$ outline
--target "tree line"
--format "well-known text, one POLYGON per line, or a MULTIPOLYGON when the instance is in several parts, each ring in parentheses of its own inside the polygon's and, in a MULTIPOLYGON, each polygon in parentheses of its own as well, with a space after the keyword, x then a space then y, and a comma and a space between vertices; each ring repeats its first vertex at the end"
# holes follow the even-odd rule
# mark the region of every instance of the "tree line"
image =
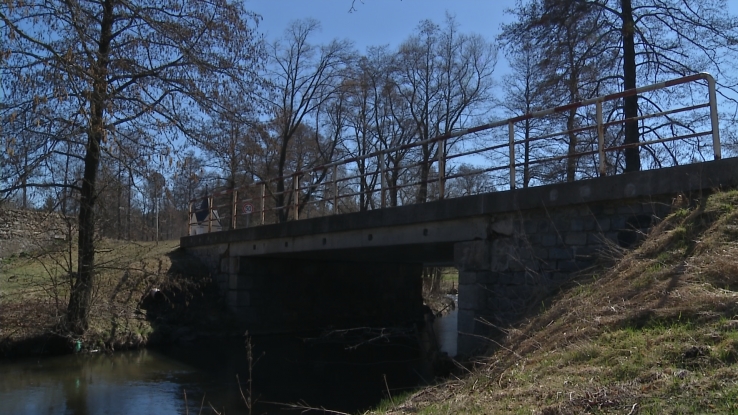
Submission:
MULTIPOLYGON (((503 26, 495 39, 463 32, 451 14, 443 22, 423 21, 397 47, 377 46, 358 52, 350 41, 314 42, 321 23, 312 19, 295 20, 277 40, 267 41, 258 31, 259 16, 247 10, 246 5, 226 0, 157 2, 152 0, 71 2, 7 0, 0 5, 0 204, 58 211, 78 218, 78 271, 69 276, 71 289, 67 318, 71 332, 84 333, 95 271, 95 244, 98 237, 149 239, 178 237, 186 231, 189 202, 216 189, 233 189, 274 178, 265 188, 273 222, 291 220, 291 205, 304 215, 320 208, 338 212, 374 209, 493 190, 499 185, 488 175, 466 175, 476 167, 462 162, 442 167, 437 161, 463 142, 453 139, 438 143, 428 139, 494 120, 523 114, 705 70, 717 75, 724 101, 734 104, 732 63, 738 38, 737 20, 725 13, 725 0, 522 0, 510 11, 515 21, 503 26), (316 200, 331 200, 324 183, 341 176, 355 196, 334 204, 315 204, 316 200), (298 185, 290 174, 346 158, 355 158, 352 165, 316 171, 298 185), (506 54, 511 74, 496 77, 498 51, 506 54), (454 179, 443 189, 433 183, 440 170, 454 179), (391 150, 380 159, 361 157, 379 150, 391 150), (387 185, 386 201, 377 197, 381 180, 387 185)), ((632 120, 610 125, 606 132, 608 143, 624 147, 607 158, 608 171, 616 173, 698 156, 705 144, 698 139, 680 147, 636 147, 644 134, 668 135, 695 129, 706 120, 695 115, 671 116, 659 124, 637 120, 644 110, 674 100, 690 101, 692 92, 686 87, 658 96, 624 98, 605 107, 607 120, 632 120)), ((592 132, 577 130, 595 115, 586 110, 576 109, 545 119, 527 120, 515 130, 523 138, 568 131, 547 141, 524 143, 522 186, 597 175, 576 157, 544 165, 528 165, 534 157, 577 153, 594 145, 592 132)))

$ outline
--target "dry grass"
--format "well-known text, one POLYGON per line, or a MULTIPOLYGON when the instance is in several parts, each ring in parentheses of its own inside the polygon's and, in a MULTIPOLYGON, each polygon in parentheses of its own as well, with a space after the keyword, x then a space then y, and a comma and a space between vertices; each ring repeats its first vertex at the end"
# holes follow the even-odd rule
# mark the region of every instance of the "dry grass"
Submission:
MULTIPOLYGON (((142 302, 153 288, 164 289, 171 295, 181 294, 178 299, 168 298, 172 308, 179 303, 188 304, 191 295, 209 282, 207 272, 202 266, 177 250, 178 241, 150 242, 134 242, 103 240, 98 243, 96 258, 97 274, 90 317, 90 329, 81 339, 87 348, 106 348, 137 347, 146 343, 154 330, 151 320, 142 307, 142 302)), ((0 267, 0 351, 37 339, 52 337, 64 338, 71 343, 63 328, 64 316, 69 294, 69 271, 76 268, 76 249, 64 244, 60 244, 37 252, 5 259, 0 267)))
POLYGON ((638 249, 627 253, 608 270, 583 277, 551 299, 549 307, 523 324, 511 329, 499 348, 477 363, 471 373, 463 378, 425 389, 405 398, 400 405, 386 405, 377 412, 430 414, 441 413, 597 414, 738 413, 738 291, 738 233, 738 191, 713 194, 696 209, 676 211, 656 227, 638 249))

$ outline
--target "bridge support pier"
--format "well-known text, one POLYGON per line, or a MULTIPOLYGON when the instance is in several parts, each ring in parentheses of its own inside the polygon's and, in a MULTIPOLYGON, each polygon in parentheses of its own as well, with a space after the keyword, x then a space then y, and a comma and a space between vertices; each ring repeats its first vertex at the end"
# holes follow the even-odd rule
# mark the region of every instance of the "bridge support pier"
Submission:
POLYGON ((533 210, 498 216, 490 221, 487 239, 454 243, 454 263, 459 272, 458 354, 468 356, 479 354, 492 344, 487 338, 498 337, 505 329, 518 322, 560 285, 568 281, 577 272, 588 269, 609 245, 627 247, 634 245, 653 224, 669 212, 670 205, 653 201, 624 200, 606 207, 581 205, 545 211, 533 210))
POLYGON ((457 243, 454 247, 455 265, 459 272, 458 301, 459 306, 458 319, 458 355, 463 356, 478 355, 491 345, 491 340, 500 335, 504 329, 519 320, 547 287, 542 275, 531 271, 538 268, 527 263, 533 261, 532 256, 521 250, 513 237, 503 237, 490 240, 481 240, 457 243))

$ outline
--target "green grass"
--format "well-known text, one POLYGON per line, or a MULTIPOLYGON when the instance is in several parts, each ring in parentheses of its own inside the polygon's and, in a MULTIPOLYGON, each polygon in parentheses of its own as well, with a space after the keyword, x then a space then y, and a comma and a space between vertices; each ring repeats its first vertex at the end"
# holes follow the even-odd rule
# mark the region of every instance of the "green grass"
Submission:
POLYGON ((738 286, 738 190, 711 195, 695 209, 678 209, 655 228, 642 245, 619 260, 612 268, 594 271, 591 277, 580 277, 576 284, 544 302, 546 308, 538 308, 539 314, 513 328, 468 375, 428 388, 393 407, 382 407, 371 413, 476 414, 511 413, 548 415, 588 413, 597 414, 738 414, 738 294, 732 287, 738 286))
MULTIPOLYGON (((151 324, 139 310, 140 301, 152 286, 167 285, 171 281, 172 254, 178 246, 178 241, 150 242, 131 242, 111 240, 101 240, 96 244, 96 275, 90 315, 90 328, 83 338, 86 343, 97 345, 102 342, 143 342, 153 331, 151 324)), ((76 247, 62 243, 47 247, 42 250, 4 259, 0 271, 0 329, 0 344, 11 345, 17 342, 50 333, 64 334, 62 325, 70 288, 70 273, 76 270, 76 247)))

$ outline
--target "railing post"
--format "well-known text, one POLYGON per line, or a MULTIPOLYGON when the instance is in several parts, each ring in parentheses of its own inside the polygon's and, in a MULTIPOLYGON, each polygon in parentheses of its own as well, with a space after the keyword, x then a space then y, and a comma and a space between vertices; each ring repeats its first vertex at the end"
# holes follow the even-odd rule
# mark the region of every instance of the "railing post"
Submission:
POLYGON ((333 214, 337 214, 338 212, 338 195, 337 174, 338 166, 334 164, 333 169, 333 214))
POLYGON ((514 146, 515 142, 514 129, 514 125, 511 120, 508 124, 509 141, 510 173, 510 189, 514 190, 516 186, 515 183, 515 151, 514 146))
POLYGON ((190 201, 188 204, 188 212, 189 210, 188 219, 188 236, 192 236, 192 228, 193 208, 193 203, 190 201))
POLYGON ((439 143, 439 154, 438 158, 439 162, 439 200, 444 200, 445 190, 445 143, 445 139, 439 143))
POLYGON ((712 132, 713 142, 714 159, 718 160, 722 158, 721 153, 721 148, 720 137, 717 108, 716 89, 716 83, 714 78, 708 74, 706 78, 708 83, 710 106, 710 112, 712 132))
POLYGON ((604 136, 603 113, 602 108, 602 102, 598 100, 596 103, 596 113, 597 123, 598 143, 599 165, 599 171, 601 177, 607 175, 606 168, 605 147, 604 136))
POLYGON ((380 151, 378 158, 380 177, 381 188, 380 195, 381 200, 380 201, 380 208, 385 208, 386 190, 385 172, 384 153, 380 151))
POLYGON ((238 192, 235 188, 233 191, 232 200, 232 218, 231 229, 236 229, 237 223, 237 210, 238 192))
POLYGON ((211 233, 212 229, 213 213, 213 198, 212 196, 208 196, 208 233, 211 233))
POLYGON ((294 220, 299 220, 299 184, 300 178, 299 174, 294 174, 293 179, 293 216, 294 220))
POLYGON ((262 181, 261 186, 261 210, 260 214, 261 218, 261 224, 263 225, 265 222, 265 193, 266 183, 262 181))

